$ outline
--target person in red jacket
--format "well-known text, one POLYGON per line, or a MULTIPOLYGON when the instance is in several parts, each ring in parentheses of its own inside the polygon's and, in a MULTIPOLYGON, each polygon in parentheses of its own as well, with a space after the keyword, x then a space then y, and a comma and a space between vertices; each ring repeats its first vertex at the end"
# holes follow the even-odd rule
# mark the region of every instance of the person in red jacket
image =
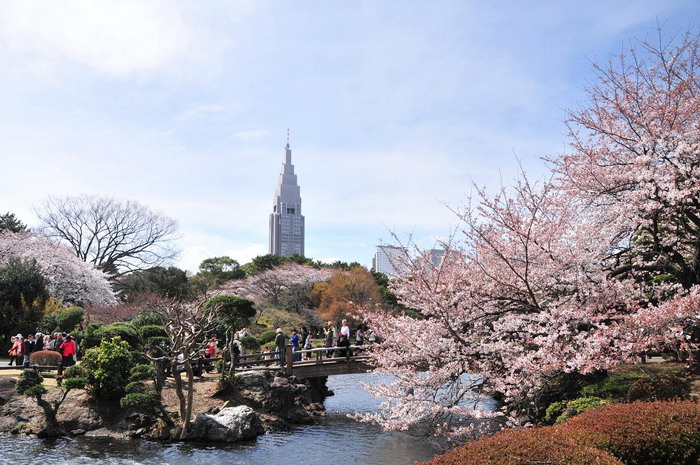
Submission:
POLYGON ((75 342, 70 334, 65 338, 65 342, 60 345, 60 349, 63 356, 63 363, 62 361, 64 367, 71 366, 75 364, 75 356, 77 352, 75 342))

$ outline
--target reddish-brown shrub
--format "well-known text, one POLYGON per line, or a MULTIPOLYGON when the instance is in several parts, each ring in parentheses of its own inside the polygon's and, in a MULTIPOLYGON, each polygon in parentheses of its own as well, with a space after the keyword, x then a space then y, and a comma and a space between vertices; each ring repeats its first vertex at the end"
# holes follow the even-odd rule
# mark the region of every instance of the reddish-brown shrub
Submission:
POLYGON ((554 465, 622 465, 621 461, 606 452, 590 447, 577 444, 553 427, 545 427, 522 430, 507 430, 494 436, 469 443, 443 455, 437 456, 425 465, 519 465, 544 463, 554 465))
POLYGON ((62 360, 62 355, 56 351, 50 350, 40 350, 42 351, 37 351, 30 354, 30 363, 34 365, 45 366, 57 366, 62 360))
POLYGON ((700 404, 690 401, 681 402, 638 402, 630 404, 614 404, 591 410, 573 418, 560 427, 563 432, 581 444, 595 447, 610 452, 628 465, 697 465, 700 461, 700 404))
POLYGON ((688 399, 691 389, 690 382, 687 380, 674 375, 664 375, 660 376, 654 376, 640 379, 634 382, 630 387, 627 394, 627 402, 633 402, 638 400, 647 401, 655 400, 662 401, 678 399, 683 400, 688 399))

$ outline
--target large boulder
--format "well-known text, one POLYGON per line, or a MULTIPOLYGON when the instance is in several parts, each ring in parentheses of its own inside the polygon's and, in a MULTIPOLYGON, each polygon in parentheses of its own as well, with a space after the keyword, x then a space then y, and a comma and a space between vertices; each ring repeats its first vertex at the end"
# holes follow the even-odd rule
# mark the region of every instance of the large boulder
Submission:
POLYGON ((235 374, 241 389, 265 392, 269 390, 269 384, 266 373, 258 371, 246 371, 235 374))
POLYGON ((215 415, 203 413, 198 414, 192 426, 190 437, 194 439, 206 441, 235 442, 256 437, 264 432, 260 419, 257 413, 250 406, 240 406, 224 408, 215 415))

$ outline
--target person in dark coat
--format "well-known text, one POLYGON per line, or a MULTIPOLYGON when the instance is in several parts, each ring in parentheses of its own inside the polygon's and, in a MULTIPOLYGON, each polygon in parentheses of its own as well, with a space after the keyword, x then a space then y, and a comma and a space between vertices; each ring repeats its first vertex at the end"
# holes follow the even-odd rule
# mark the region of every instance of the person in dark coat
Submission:
POLYGON ((44 339, 42 334, 40 333, 36 333, 34 343, 34 351, 39 351, 43 350, 44 344, 44 339))
POLYGON ((285 363, 285 359, 287 340, 286 336, 282 332, 281 328, 277 328, 276 331, 275 345, 276 347, 281 367, 284 367, 285 363))
MULTIPOLYGON (((324 347, 329 348, 334 347, 334 335, 333 322, 329 321, 327 326, 325 342, 324 347)), ((328 350, 325 355, 330 358, 334 355, 332 350, 328 350)))

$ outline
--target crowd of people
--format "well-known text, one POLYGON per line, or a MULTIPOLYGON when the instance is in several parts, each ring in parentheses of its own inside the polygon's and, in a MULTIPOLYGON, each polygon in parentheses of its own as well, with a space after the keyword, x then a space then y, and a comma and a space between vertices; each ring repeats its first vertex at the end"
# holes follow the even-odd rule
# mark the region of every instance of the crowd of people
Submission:
POLYGON ((71 335, 63 332, 57 332, 53 334, 44 334, 38 332, 35 334, 29 334, 25 339, 21 333, 12 337, 11 340, 12 347, 7 351, 11 358, 7 365, 12 365, 28 367, 30 364, 30 357, 32 353, 44 350, 52 350, 58 352, 62 355, 62 365, 65 367, 75 364, 78 351, 78 344, 71 335))
MULTIPOLYGON (((353 350, 356 352, 363 349, 357 347, 374 341, 374 334, 364 325, 359 325, 356 330, 351 331, 347 320, 343 319, 339 329, 333 321, 327 321, 325 327, 318 328, 315 332, 310 331, 306 326, 302 326, 300 332, 296 329, 291 329, 291 336, 287 336, 281 328, 277 328, 274 343, 274 348, 269 346, 263 347, 262 356, 264 360, 278 360, 280 365, 284 366, 287 347, 292 346, 292 361, 310 360, 312 355, 309 351, 314 348, 314 341, 321 340, 324 344, 319 348, 328 348, 324 351, 325 358, 353 356, 353 350)), ((220 358, 230 349, 220 345, 220 340, 215 336, 211 336, 202 344, 201 353, 204 358, 220 358)), ((234 332, 230 347, 234 356, 248 355, 249 351, 243 343, 244 339, 253 337, 250 329, 245 327, 234 332)))

